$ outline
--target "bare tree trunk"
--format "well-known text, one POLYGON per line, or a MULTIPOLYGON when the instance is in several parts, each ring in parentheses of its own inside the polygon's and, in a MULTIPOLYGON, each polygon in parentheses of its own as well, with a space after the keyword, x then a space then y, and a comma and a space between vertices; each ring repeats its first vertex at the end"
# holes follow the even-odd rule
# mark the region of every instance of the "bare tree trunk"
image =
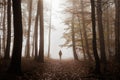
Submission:
POLYGON ((7 13, 7 43, 6 47, 5 54, 4 58, 6 59, 10 59, 10 49, 11 35, 11 0, 8 0, 7 13))
POLYGON ((106 57, 105 48, 104 35, 103 29, 102 16, 102 9, 101 2, 102 4, 101 0, 97 0, 97 12, 98 26, 99 34, 100 46, 101 60, 101 61, 103 64, 103 69, 106 70, 106 64, 107 62, 106 57))
POLYGON ((92 31, 93 37, 92 42, 93 48, 93 52, 95 60, 95 72, 98 74, 100 74, 100 62, 97 49, 96 35, 96 24, 95 11, 95 1, 93 0, 91 0, 91 11, 92 25, 92 29, 93 33, 92 31))
POLYGON ((38 1, 37 11, 35 23, 35 33, 34 31, 35 35, 34 33, 35 39, 35 60, 37 60, 38 54, 38 24, 39 12, 39 3, 38 1))
POLYGON ((17 75, 21 74, 21 60, 22 46, 23 33, 22 28, 22 19, 21 4, 21 0, 12 0, 13 2, 13 12, 14 26, 14 41, 13 50, 12 57, 9 69, 8 68, 8 72, 13 74, 17 75))
POLYGON ((5 55, 5 42, 6 34, 6 30, 5 32, 6 28, 5 29, 6 25, 6 0, 4 0, 4 11, 3 24, 3 51, 5 55))
POLYGON ((81 4, 82 14, 82 18, 83 30, 84 35, 85 39, 85 44, 86 52, 88 56, 89 60, 93 60, 90 54, 88 42, 87 34, 86 30, 85 19, 84 11, 84 7, 83 3, 84 5, 83 0, 81 0, 81 4))
POLYGON ((52 0, 51 0, 50 9, 50 21, 49 26, 49 30, 48 43, 48 59, 50 57, 50 53, 51 43, 51 28, 52 24, 51 26, 52 21, 51 23, 52 19, 51 21, 52 17, 51 19, 52 15, 52 0))
POLYGON ((30 34, 31 24, 32 12, 32 0, 30 0, 30 1, 29 5, 30 3, 29 11, 29 18, 28 27, 28 31, 27 44, 27 50, 26 57, 29 58, 30 58, 30 34))
POLYGON ((75 60, 78 60, 78 55, 77 57, 76 49, 75 38, 74 25, 74 14, 72 14, 72 24, 71 28, 72 32, 72 39, 73 51, 73 55, 75 60))
POLYGON ((43 0, 39 0, 40 5, 39 3, 40 9, 39 13, 40 17, 40 41, 39 54, 39 60, 40 62, 44 62, 44 21, 43 8, 43 0))
POLYGON ((120 30, 119 32, 120 28, 120 1, 119 0, 115 0, 115 6, 116 10, 115 13, 116 11, 115 18, 116 18, 115 21, 115 57, 118 63, 119 61, 120 63, 120 48, 119 50, 120 46, 120 30))
POLYGON ((81 27, 79 16, 76 17, 78 17, 79 27, 80 31, 81 43, 83 52, 84 58, 84 60, 86 60, 86 56, 84 47, 83 36, 82 32, 81 27))

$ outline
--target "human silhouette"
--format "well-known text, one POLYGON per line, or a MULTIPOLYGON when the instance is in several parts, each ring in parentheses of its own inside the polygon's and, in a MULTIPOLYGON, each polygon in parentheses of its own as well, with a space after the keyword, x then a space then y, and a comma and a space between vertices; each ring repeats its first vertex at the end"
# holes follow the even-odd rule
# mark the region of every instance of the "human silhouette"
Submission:
POLYGON ((61 49, 59 52, 60 61, 61 61, 62 53, 61 49))

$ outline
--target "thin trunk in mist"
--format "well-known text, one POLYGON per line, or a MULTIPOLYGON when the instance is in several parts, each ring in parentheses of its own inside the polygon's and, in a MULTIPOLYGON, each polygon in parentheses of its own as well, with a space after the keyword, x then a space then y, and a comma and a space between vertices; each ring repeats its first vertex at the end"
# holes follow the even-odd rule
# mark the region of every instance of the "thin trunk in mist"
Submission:
POLYGON ((2 57, 1 50, 1 34, 0 37, 0 59, 2 57))
POLYGON ((35 42, 35 60, 37 60, 38 54, 38 24, 39 12, 39 3, 38 1, 37 12, 35 22, 35 29, 34 33, 36 34, 34 34, 35 40, 34 38, 35 42))
POLYGON ((13 12, 14 26, 14 42, 12 56, 11 62, 9 67, 8 72, 14 74, 18 75, 21 74, 21 60, 22 46, 23 33, 22 28, 22 19, 21 4, 21 0, 12 0, 13 2, 13 12))
POLYGON ((103 64, 103 69, 106 70, 106 61, 107 63, 106 57, 105 48, 104 35, 103 27, 102 18, 102 0, 97 0, 97 16, 98 22, 97 20, 98 24, 98 28, 99 32, 98 30, 99 34, 100 47, 101 61, 103 64))
POLYGON ((95 72, 99 74, 100 74, 100 62, 97 49, 96 35, 96 23, 95 10, 95 1, 93 0, 91 0, 91 11, 92 25, 92 32, 93 36, 92 34, 93 37, 92 42, 93 52, 95 60, 95 72))
POLYGON ((3 22, 3 44, 2 42, 3 47, 3 51, 5 54, 5 44, 6 32, 5 33, 6 27, 5 29, 6 25, 6 0, 4 0, 4 9, 3 22))
POLYGON ((10 49, 11 35, 11 0, 8 0, 7 11, 7 43, 6 47, 5 54, 4 58, 6 59, 10 59, 10 49))
POLYGON ((28 31, 27 44, 26 49, 27 47, 26 51, 27 49, 26 53, 27 51, 26 56, 28 58, 30 58, 30 34, 31 24, 32 12, 32 0, 30 0, 29 7, 29 18, 28 22, 29 20, 28 25, 28 31))
POLYGON ((116 11, 115 18, 115 57, 117 62, 120 62, 120 48, 119 50, 120 46, 120 30, 119 32, 120 28, 120 1, 119 0, 115 0, 115 10, 116 8, 115 13, 116 11))
POLYGON ((72 14, 72 23, 71 27, 72 33, 72 41, 73 51, 73 55, 75 60, 78 60, 78 57, 76 51, 76 50, 75 37, 74 24, 74 14, 72 14))
POLYGON ((78 16, 79 27, 80 31, 81 43, 83 52, 84 58, 84 60, 86 60, 86 56, 84 47, 83 36, 81 28, 80 19, 78 15, 77 18, 78 16))
POLYGON ((109 16, 110 12, 109 13, 109 8, 108 6, 106 15, 107 19, 107 26, 106 24, 107 30, 107 49, 109 57, 110 59, 111 55, 110 44, 110 20, 109 16))
POLYGON ((43 0, 39 0, 40 5, 39 3, 40 10, 39 8, 40 21, 40 41, 39 54, 39 60, 40 62, 44 62, 44 21, 43 8, 43 0))
POLYGON ((51 43, 51 26, 53 25, 51 23, 52 19, 51 21, 52 17, 51 19, 52 15, 52 0, 51 0, 50 9, 50 18, 49 29, 48 42, 48 59, 50 57, 50 53, 51 43))
POLYGON ((85 41, 85 45, 86 53, 88 56, 89 60, 92 60, 92 58, 90 54, 88 41, 86 29, 85 20, 84 9, 84 5, 83 0, 81 0, 81 4, 82 16, 82 20, 83 30, 85 41))

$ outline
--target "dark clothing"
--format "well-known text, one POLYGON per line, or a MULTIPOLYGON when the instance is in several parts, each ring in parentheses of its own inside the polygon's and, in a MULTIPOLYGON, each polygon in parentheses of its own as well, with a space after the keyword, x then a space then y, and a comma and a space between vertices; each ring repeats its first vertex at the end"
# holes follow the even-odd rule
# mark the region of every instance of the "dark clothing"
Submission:
POLYGON ((62 53, 61 49, 59 53, 60 61, 61 59, 62 53))

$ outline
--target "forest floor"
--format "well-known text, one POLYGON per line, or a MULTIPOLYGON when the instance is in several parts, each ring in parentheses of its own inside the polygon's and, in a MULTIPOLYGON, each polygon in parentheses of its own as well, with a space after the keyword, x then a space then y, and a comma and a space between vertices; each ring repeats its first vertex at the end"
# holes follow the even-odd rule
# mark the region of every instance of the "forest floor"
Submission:
MULTIPOLYGON (((66 60, 59 61, 61 60, 46 59, 44 63, 39 63, 33 60, 25 59, 23 59, 22 62, 22 67, 23 75, 21 76, 17 76, 10 74, 6 74, 5 71, 7 70, 9 61, 4 61, 0 63, 0 80, 102 80, 104 79, 96 79, 100 76, 95 76, 89 72, 93 71, 92 70, 92 67, 93 65, 94 64, 83 61, 66 60)), ((104 80, 119 80, 120 80, 120 79, 115 78, 111 78, 111 76, 104 80)))

